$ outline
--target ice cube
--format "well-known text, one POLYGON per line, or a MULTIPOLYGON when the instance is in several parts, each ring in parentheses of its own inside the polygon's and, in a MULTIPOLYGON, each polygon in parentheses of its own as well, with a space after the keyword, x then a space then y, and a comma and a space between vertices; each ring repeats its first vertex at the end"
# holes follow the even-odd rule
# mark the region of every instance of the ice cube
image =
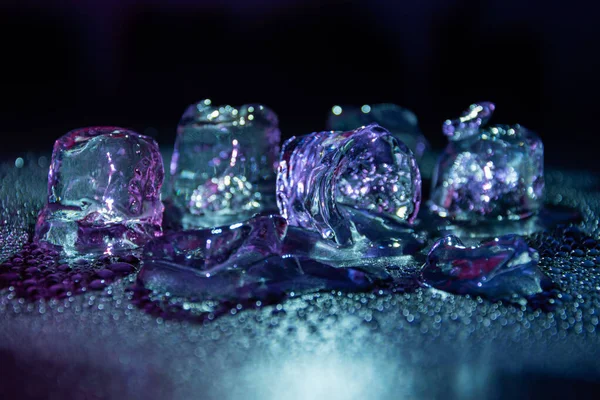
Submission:
POLYGON ((430 208, 440 216, 459 221, 476 221, 495 219, 519 220, 536 213, 542 207, 544 186, 543 163, 543 145, 541 139, 534 133, 519 125, 509 126, 503 125, 484 127, 495 109, 494 104, 486 102, 472 105, 458 120, 444 122, 444 133, 451 139, 438 161, 434 174, 430 208))
POLYGON ((278 171, 277 184, 277 202, 282 215, 287 219, 289 224, 317 232, 324 238, 333 240, 341 245, 349 245, 362 237, 356 229, 355 220, 364 211, 374 218, 380 218, 400 222, 412 223, 418 214, 421 198, 421 177, 416 161, 411 151, 388 131, 375 123, 352 131, 342 132, 319 132, 299 137, 293 137, 284 144, 278 171))
POLYGON ((238 108, 230 106, 212 106, 210 100, 204 100, 190 106, 185 112, 179 124, 171 166, 171 191, 174 202, 183 212, 183 228, 213 227, 242 221, 259 212, 275 207, 274 195, 275 167, 279 151, 280 134, 277 117, 273 111, 260 104, 245 105, 238 108))
POLYGON ((48 177, 48 196, 47 203, 39 214, 35 230, 35 241, 60 247, 68 255, 102 252, 109 253, 120 250, 133 248, 143 244, 149 239, 161 235, 161 227, 163 207, 160 196, 164 173, 162 160, 157 143, 152 139, 129 130, 117 127, 89 127, 71 131, 55 142, 48 177))

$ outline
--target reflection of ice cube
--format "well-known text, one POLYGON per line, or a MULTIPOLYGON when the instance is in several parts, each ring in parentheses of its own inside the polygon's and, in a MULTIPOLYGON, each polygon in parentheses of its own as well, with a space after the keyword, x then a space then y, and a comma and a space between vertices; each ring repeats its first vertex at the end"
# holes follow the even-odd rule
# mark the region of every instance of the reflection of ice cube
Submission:
POLYGON ((327 128, 336 131, 346 131, 351 130, 374 123, 384 126, 390 133, 408 146, 419 161, 429 145, 424 136, 419 129, 417 119, 414 113, 407 109, 398 106, 394 104, 384 103, 383 104, 365 105, 361 107, 349 106, 334 106, 331 111, 327 123, 327 128))
POLYGON ((539 259, 538 252, 529 247, 526 241, 522 237, 515 235, 506 235, 493 240, 482 243, 477 247, 466 247, 459 238, 451 235, 438 240, 433 246, 428 255, 427 260, 422 272, 424 281, 428 284, 438 289, 461 294, 482 295, 494 300, 500 299, 513 300, 523 302, 528 297, 542 292, 551 287, 551 280, 536 266, 539 259))
POLYGON ((48 178, 48 202, 39 214, 35 234, 35 240, 59 246, 68 254, 103 251, 107 252, 136 247, 152 237, 160 236, 163 206, 159 197, 164 175, 163 165, 157 144, 153 139, 122 128, 114 127, 90 127, 71 131, 55 142, 48 178))
POLYGON ((353 215, 349 210, 362 210, 375 217, 387 218, 395 221, 412 223, 418 213, 421 197, 421 177, 413 154, 406 146, 377 123, 351 131, 345 132, 321 132, 290 139, 283 146, 277 178, 277 203, 282 214, 290 224, 318 232, 323 238, 335 240, 339 244, 346 245, 354 242, 358 234, 353 215))
POLYGON ((210 100, 204 100, 190 106, 184 114, 179 124, 173 157, 171 162, 172 186, 172 195, 175 203, 183 212, 183 226, 187 228, 219 226, 242 221, 256 213, 274 206, 274 167, 279 151, 280 134, 277 117, 274 112, 262 105, 247 105, 237 108, 229 106, 212 106, 210 100))
POLYGON ((519 125, 483 127, 491 116, 495 108, 493 104, 486 102, 472 105, 459 119, 444 122, 444 133, 449 137, 450 142, 439 159, 434 174, 430 208, 439 215, 461 221, 471 221, 492 218, 517 220, 532 215, 540 209, 542 204, 544 184, 543 167, 543 144, 538 136, 519 125))

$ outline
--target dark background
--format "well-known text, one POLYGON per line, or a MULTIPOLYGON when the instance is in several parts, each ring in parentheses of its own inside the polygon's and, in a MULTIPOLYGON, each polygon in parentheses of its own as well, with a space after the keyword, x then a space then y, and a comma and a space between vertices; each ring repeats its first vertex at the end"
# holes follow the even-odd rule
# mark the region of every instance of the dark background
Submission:
POLYGON ((158 0, 27 0, 0 2, 1 86, 2 158, 8 158, 30 151, 50 151, 54 139, 72 129, 92 125, 120 125, 157 137, 161 146, 172 146, 177 121, 188 104, 209 97, 217 104, 265 103, 278 113, 283 134, 289 136, 323 129, 328 110, 335 104, 393 102, 413 110, 419 118, 423 132, 438 149, 446 143, 440 129, 443 119, 455 117, 473 101, 490 100, 497 104, 494 123, 519 123, 539 133, 545 142, 547 165, 597 169, 597 120, 599 15, 593 2, 499 0, 373 1, 253 0, 222 1, 158 0))

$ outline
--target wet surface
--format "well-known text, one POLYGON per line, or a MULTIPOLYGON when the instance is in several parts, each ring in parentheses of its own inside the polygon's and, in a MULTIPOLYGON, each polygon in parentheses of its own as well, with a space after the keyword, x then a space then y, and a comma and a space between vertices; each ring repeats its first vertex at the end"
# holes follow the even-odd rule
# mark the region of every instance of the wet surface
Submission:
POLYGON ((67 298, 90 291, 100 291, 106 288, 115 281, 136 271, 140 260, 132 254, 120 257, 110 256, 102 256, 93 261, 83 259, 77 260, 62 260, 56 251, 44 249, 32 243, 26 243, 22 249, 0 264, 0 289, 7 289, 17 297, 29 301, 59 299, 67 298))
MULTIPOLYGON (((137 271, 136 261, 115 259, 88 266, 87 290, 79 294, 30 298, 23 295, 18 283, 30 278, 25 266, 36 249, 25 245, 44 197, 45 173, 36 158, 27 158, 20 169, 11 161, 0 168, 2 183, 2 261, 5 277, 0 299, 0 355, 5 393, 16 393, 22 398, 223 398, 276 399, 285 393, 287 398, 432 398, 439 397, 470 398, 542 397, 550 395, 592 397, 597 393, 600 374, 598 327, 600 308, 600 250, 598 240, 599 185, 595 177, 583 173, 548 172, 546 204, 580 210, 582 224, 569 224, 526 236, 526 242, 540 254, 538 266, 558 286, 553 309, 547 310, 425 288, 414 281, 424 261, 423 255, 389 258, 387 271, 394 279, 394 284, 352 293, 336 290, 292 296, 258 304, 227 303, 218 317, 196 320, 169 318, 161 313, 164 305, 194 306, 169 296, 134 290, 137 273, 128 274, 129 264, 137 271), (105 279, 106 287, 90 287, 97 280, 105 279)), ((364 259, 363 269, 386 260, 364 259)), ((63 280, 75 272, 61 270, 63 280)), ((60 268, 59 260, 45 260, 60 268)), ((431 237, 425 248, 431 248, 431 237)))

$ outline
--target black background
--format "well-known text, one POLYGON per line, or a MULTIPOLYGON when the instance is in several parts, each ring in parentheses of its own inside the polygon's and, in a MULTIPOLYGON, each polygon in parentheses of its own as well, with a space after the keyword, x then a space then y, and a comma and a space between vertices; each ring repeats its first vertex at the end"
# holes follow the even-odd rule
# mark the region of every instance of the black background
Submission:
POLYGON ((177 121, 188 104, 209 97, 217 104, 265 103, 278 113, 284 137, 323 129, 331 105, 393 102, 411 109, 418 115, 423 132, 438 149, 446 143, 439 127, 444 119, 456 116, 471 103, 482 99, 496 102, 497 108, 493 123, 519 123, 539 133, 545 143, 547 165, 597 170, 598 102, 598 7, 585 2, 503 0, 499 1, 446 0, 409 2, 378 0, 361 2, 296 0, 176 1, 143 0, 65 1, 20 0, 0 3, 1 85, 2 158, 14 157, 29 151, 50 151, 54 139, 74 128, 92 125, 120 125, 155 136, 162 146, 172 146, 177 121))

